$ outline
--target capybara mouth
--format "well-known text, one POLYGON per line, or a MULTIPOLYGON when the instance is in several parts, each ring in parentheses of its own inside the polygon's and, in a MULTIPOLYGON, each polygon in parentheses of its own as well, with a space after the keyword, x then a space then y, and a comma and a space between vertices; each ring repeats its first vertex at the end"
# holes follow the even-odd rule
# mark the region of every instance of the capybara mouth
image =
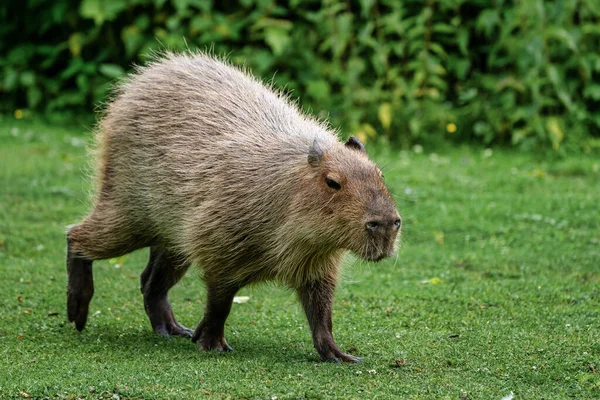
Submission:
POLYGON ((394 252, 393 249, 388 251, 386 250, 378 250, 374 249, 361 254, 359 254, 359 257, 369 262, 379 262, 393 255, 394 252))
POLYGON ((358 256, 366 261, 373 262, 379 262, 394 255, 397 249, 397 237, 392 240, 384 240, 383 243, 379 243, 371 241, 369 243, 366 247, 362 248, 361 251, 356 253, 358 256))
POLYGON ((365 225, 366 236, 364 238, 364 246, 357 254, 366 261, 378 262, 393 255, 396 251, 400 233, 401 221, 400 217, 396 213, 396 217, 384 219, 370 219, 365 225))

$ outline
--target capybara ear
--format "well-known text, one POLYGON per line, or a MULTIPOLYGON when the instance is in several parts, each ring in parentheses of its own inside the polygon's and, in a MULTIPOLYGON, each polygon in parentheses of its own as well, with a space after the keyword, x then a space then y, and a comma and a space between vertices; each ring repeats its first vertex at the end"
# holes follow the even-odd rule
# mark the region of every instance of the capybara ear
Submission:
POLYGON ((364 153, 367 153, 363 144, 358 138, 354 136, 350 136, 348 140, 346 141, 345 146, 360 151, 364 153))
POLYGON ((315 138, 312 144, 309 149, 308 156, 308 162, 311 166, 316 167, 320 165, 322 157, 323 157, 323 151, 320 145, 317 140, 317 138, 315 138))

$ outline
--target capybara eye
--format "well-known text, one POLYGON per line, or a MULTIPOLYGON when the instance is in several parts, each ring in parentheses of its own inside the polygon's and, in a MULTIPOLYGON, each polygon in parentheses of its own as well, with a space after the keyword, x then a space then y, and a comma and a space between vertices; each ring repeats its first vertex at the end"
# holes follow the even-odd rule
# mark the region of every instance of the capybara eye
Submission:
POLYGON ((335 190, 339 190, 341 189, 341 185, 339 183, 332 179, 328 178, 326 178, 326 184, 331 188, 335 190))

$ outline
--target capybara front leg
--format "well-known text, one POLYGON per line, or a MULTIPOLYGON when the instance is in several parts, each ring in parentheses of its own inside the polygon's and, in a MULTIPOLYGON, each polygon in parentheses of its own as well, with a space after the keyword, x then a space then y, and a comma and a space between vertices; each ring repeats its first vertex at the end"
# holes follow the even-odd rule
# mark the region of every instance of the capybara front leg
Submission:
POLYGON ((81 255, 72 249, 72 243, 70 238, 67 238, 67 270, 68 274, 67 295, 67 308, 68 320, 75 323, 76 329, 81 332, 84 328, 87 320, 89 305, 94 293, 92 265, 92 261, 81 255))
POLYGON ((188 262, 165 249, 158 247, 151 247, 150 252, 150 258, 147 266, 141 276, 141 288, 144 298, 144 306, 154 331, 158 334, 188 337, 192 337, 192 331, 178 323, 175 318, 170 304, 168 298, 168 290, 177 283, 185 273, 190 266, 188 262))
POLYGON ((224 325, 231 309, 234 296, 239 287, 220 287, 215 283, 207 282, 208 293, 207 296, 207 303, 204 317, 196 329, 192 338, 193 342, 198 342, 199 348, 204 350, 233 351, 233 347, 229 346, 224 336, 224 325))
POLYGON ((311 329, 314 346, 319 354, 322 361, 335 362, 363 362, 360 358, 342 352, 335 342, 332 333, 332 306, 335 288, 335 284, 326 280, 319 280, 310 282, 299 288, 298 293, 304 309, 311 329))

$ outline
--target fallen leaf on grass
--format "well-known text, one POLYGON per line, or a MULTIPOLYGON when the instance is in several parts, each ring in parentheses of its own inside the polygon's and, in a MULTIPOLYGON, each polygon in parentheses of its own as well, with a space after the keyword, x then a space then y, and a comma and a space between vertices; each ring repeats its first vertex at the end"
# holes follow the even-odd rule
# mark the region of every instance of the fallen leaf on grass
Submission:
POLYGON ((25 392, 19 392, 21 396, 26 398, 30 398, 30 395, 25 392))
POLYGON ((537 168, 531 172, 531 175, 535 178, 541 178, 545 177, 546 173, 542 170, 537 168))
POLYGON ((113 258, 109 259, 109 264, 111 264, 114 268, 119 269, 123 266, 128 257, 127 255, 116 258, 113 258))
POLYGON ((249 301, 250 297, 248 296, 235 296, 233 300, 234 303, 239 303, 237 304, 246 303, 249 301))
POLYGON ((433 277, 433 278, 420 281, 419 283, 422 284, 430 284, 435 285, 443 283, 443 280, 438 277, 433 277))

